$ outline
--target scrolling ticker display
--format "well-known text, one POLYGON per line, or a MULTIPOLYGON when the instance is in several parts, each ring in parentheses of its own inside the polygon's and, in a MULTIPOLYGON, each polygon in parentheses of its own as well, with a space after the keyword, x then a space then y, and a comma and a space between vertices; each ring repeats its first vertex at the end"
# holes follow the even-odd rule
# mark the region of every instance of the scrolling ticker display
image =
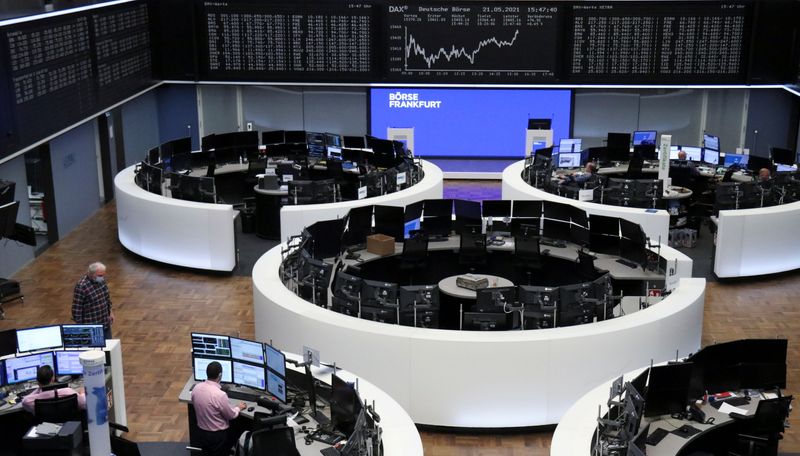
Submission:
POLYGON ((386 46, 388 61, 388 78, 392 80, 461 81, 514 81, 545 82, 555 80, 558 62, 559 16, 562 6, 539 3, 504 5, 493 2, 489 3, 447 4, 388 4, 387 11, 388 36, 386 46))

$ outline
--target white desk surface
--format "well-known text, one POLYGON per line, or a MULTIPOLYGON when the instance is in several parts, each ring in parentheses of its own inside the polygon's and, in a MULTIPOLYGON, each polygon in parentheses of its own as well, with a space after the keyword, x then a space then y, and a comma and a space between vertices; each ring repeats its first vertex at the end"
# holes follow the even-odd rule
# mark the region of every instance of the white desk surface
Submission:
MULTIPOLYGON (((440 291, 445 294, 456 298, 474 300, 477 298, 477 291, 457 286, 457 278, 461 276, 461 274, 442 279, 438 284, 440 291)), ((512 281, 498 276, 477 273, 473 274, 479 278, 487 278, 489 282, 488 288, 515 286, 512 281)))
POLYGON ((258 185, 254 185, 254 190, 256 193, 271 196, 288 196, 288 190, 272 189, 261 189, 258 185))

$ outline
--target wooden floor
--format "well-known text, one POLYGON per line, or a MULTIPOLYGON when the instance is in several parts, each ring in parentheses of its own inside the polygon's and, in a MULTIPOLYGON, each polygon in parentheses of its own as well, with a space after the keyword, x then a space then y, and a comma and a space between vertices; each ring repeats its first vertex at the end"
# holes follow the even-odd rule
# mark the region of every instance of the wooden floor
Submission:
MULTIPOLYGON (((177 402, 178 393, 190 374, 189 335, 190 331, 208 331, 254 337, 251 278, 182 270, 153 263, 126 252, 117 241, 115 205, 109 204, 74 231, 16 274, 26 296, 24 304, 14 303, 6 306, 6 320, 0 320, 0 329, 68 322, 73 286, 90 262, 99 260, 106 263, 117 322, 113 334, 122 340, 129 425, 134 439, 141 441, 187 441, 186 409, 177 402)), ((704 323, 703 344, 747 337, 786 337, 790 339, 788 392, 800 394, 800 288, 800 272, 770 278, 744 281, 740 283, 710 283, 707 289, 704 323)), ((499 435, 474 435, 422 432, 426 455, 473 455, 548 455, 551 432, 499 435)), ((781 449, 788 452, 800 452, 800 414, 796 410, 792 417, 793 427, 787 434, 781 449)))

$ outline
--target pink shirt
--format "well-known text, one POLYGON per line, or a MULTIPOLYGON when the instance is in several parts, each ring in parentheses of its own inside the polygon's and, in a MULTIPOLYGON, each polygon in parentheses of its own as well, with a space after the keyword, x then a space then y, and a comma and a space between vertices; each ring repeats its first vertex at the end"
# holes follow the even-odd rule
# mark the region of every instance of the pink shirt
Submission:
POLYGON ((207 380, 202 383, 197 384, 191 392, 191 396, 196 415, 198 427, 204 430, 213 432, 227 429, 229 425, 228 421, 232 420, 238 416, 240 411, 238 407, 231 407, 227 394, 221 390, 221 385, 213 381, 207 380))
MULTIPOLYGON (((24 397, 22 403, 23 409, 34 415, 35 411, 34 401, 38 399, 51 399, 56 396, 54 390, 46 391, 42 391, 39 387, 37 390, 24 397)), ((67 387, 68 388, 61 388, 57 390, 58 396, 60 398, 71 395, 77 395, 79 409, 85 410, 86 406, 86 401, 85 394, 79 394, 71 388, 67 387)))

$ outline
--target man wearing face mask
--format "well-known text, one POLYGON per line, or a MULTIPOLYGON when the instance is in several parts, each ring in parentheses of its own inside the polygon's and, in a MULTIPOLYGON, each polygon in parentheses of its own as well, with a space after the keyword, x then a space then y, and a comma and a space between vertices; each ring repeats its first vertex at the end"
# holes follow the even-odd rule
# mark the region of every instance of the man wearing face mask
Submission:
POLYGON ((86 274, 79 280, 74 289, 72 309, 72 319, 79 324, 102 324, 104 328, 105 338, 109 340, 112 336, 111 329, 114 319, 108 286, 105 282, 106 266, 98 261, 89 266, 86 274))

